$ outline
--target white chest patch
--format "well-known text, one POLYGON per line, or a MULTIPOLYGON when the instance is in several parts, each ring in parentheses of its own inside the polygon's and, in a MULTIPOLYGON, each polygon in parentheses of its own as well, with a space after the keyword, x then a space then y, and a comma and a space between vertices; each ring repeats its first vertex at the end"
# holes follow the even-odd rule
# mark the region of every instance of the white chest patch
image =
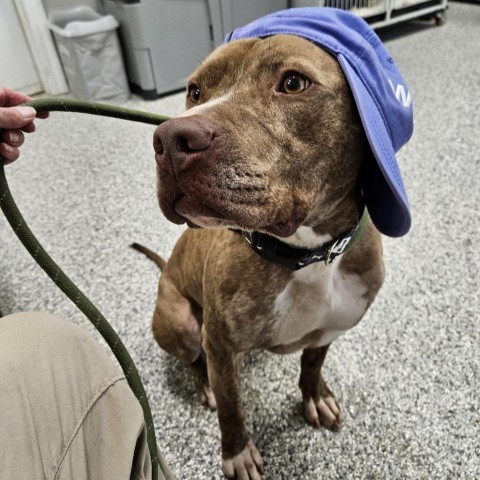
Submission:
POLYGON ((340 266, 341 260, 327 266, 322 263, 315 264, 295 272, 293 278, 276 298, 274 307, 277 320, 271 342, 271 346, 277 347, 289 345, 299 341, 305 337, 305 343, 308 343, 307 337, 309 333, 316 332, 314 343, 298 347, 317 347, 329 344, 335 339, 358 322, 365 312, 367 305, 367 300, 364 296, 367 291, 367 287, 357 275, 347 274, 341 271, 340 266))

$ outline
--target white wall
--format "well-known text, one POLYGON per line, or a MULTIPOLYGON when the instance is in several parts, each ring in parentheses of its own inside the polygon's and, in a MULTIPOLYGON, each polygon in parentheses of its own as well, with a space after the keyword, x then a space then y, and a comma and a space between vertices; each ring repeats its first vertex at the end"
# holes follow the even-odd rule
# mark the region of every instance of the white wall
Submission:
POLYGON ((42 90, 42 86, 29 48, 14 5, 13 0, 0 0, 0 45, 2 46, 0 56, 2 64, 0 70, 0 85, 32 95, 42 90))

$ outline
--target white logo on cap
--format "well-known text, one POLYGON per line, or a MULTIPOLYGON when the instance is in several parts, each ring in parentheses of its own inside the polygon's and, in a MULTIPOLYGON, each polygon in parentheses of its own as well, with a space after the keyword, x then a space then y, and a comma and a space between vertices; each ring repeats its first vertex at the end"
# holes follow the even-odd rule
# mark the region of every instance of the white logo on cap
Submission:
POLYGON ((412 99, 410 93, 405 87, 405 86, 401 84, 397 84, 396 89, 392 81, 390 79, 388 80, 394 94, 397 99, 405 108, 409 108, 412 102, 412 99))

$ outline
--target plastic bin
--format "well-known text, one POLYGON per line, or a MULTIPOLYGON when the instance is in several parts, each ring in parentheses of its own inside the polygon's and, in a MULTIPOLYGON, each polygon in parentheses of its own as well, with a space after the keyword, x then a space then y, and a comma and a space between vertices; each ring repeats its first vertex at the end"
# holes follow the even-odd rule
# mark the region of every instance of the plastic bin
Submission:
POLYGON ((58 49, 72 94, 78 98, 87 100, 119 102, 127 100, 130 96, 123 60, 116 30, 119 24, 112 15, 101 15, 89 7, 82 6, 73 9, 61 11, 52 11, 49 16, 49 28, 54 34, 58 49))

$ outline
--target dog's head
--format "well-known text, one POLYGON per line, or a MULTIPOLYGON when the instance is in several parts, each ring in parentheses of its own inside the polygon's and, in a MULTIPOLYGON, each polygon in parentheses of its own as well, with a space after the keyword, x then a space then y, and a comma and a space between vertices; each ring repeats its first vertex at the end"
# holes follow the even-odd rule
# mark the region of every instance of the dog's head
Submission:
POLYGON ((261 231, 283 237, 291 236, 300 225, 317 226, 338 223, 339 205, 345 206, 345 213, 358 215, 359 171, 365 151, 366 139, 350 89, 338 63, 331 55, 307 40, 291 35, 278 35, 263 39, 239 40, 220 47, 191 75, 188 85, 186 113, 161 125, 155 133, 154 144, 158 169, 158 191, 161 208, 167 218, 176 223, 187 223, 205 227, 231 227, 261 231))
POLYGON ((160 205, 166 216, 174 222, 209 227, 226 226, 259 231, 285 237, 292 235, 300 225, 317 227, 317 231, 335 236, 341 229, 352 228, 364 201, 379 232, 392 236, 401 236, 408 232, 411 223, 409 206, 395 154, 410 138, 413 128, 411 97, 393 60, 369 25, 357 16, 341 10, 329 8, 305 8, 281 11, 262 18, 232 32, 229 43, 215 51, 191 77, 188 88, 187 113, 158 127, 154 139, 158 169, 160 205))

